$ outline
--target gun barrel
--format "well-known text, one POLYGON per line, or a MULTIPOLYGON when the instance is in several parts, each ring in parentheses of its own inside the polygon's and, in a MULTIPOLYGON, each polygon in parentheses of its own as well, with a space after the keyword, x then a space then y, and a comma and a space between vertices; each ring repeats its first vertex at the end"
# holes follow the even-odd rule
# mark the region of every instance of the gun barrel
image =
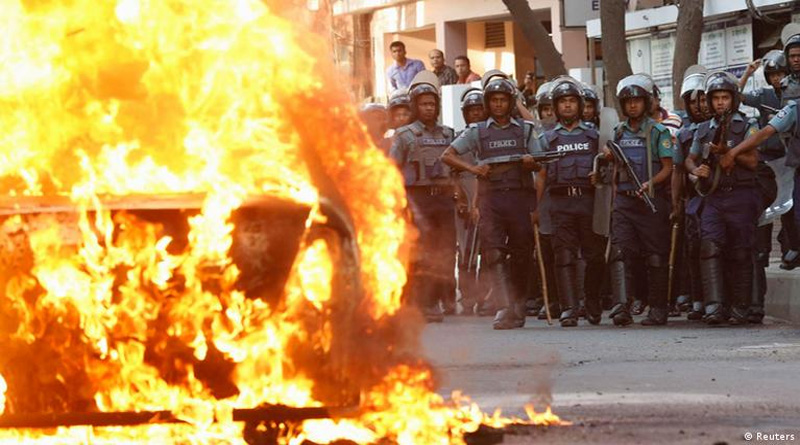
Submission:
POLYGON ((760 107, 770 112, 775 113, 777 113, 781 110, 764 104, 761 104, 760 107))

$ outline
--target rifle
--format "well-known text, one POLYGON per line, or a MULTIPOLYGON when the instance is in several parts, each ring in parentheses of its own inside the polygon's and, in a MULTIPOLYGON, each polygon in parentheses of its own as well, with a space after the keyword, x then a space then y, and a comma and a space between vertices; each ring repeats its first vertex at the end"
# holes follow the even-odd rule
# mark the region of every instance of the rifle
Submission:
MULTIPOLYGON (((711 144, 707 144, 703 148, 703 157, 701 165, 707 165, 712 171, 710 178, 699 178, 695 184, 695 188, 699 195, 704 197, 716 190, 721 176, 721 171, 714 155, 711 151, 711 144)), ((722 144, 727 151, 727 144, 725 139, 727 134, 731 119, 732 111, 728 110, 719 118, 719 125, 712 140, 712 145, 718 145, 722 144)))
POLYGON ((476 223, 470 223, 472 231, 467 269, 467 271, 471 273, 473 268, 473 264, 475 264, 477 270, 478 243, 478 239, 479 225, 476 223))
POLYGON ((479 160, 477 165, 485 165, 510 164, 520 162, 522 161, 523 156, 532 156, 537 163, 544 164, 555 162, 567 155, 569 152, 537 152, 533 154, 518 154, 494 157, 484 160, 479 160))
MULTIPOLYGON (((622 164, 629 178, 634 184, 637 190, 641 190, 642 186, 642 183, 640 179, 636 174, 633 166, 620 146, 615 141, 608 141, 607 145, 610 149, 615 159, 618 163, 622 164)), ((639 194, 653 213, 657 213, 656 207, 652 199, 646 191, 645 193, 639 194)))

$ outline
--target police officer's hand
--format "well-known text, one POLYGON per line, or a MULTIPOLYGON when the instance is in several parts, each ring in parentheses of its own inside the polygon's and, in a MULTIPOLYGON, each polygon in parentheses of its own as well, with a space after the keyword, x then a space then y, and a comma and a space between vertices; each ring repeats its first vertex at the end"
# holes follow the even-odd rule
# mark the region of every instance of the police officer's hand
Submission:
POLYGON ((710 169, 708 165, 702 165, 700 166, 695 168, 691 173, 697 177, 700 178, 706 178, 710 177, 710 169))
POLYGON ((733 167, 735 163, 735 158, 729 153, 727 153, 722 156, 719 159, 720 166, 722 170, 726 172, 730 171, 733 167))
POLYGON ((727 150, 727 148, 724 143, 717 144, 711 143, 710 143, 710 149, 711 153, 720 155, 724 154, 727 150))
POLYGON ((673 201, 672 206, 672 210, 669 217, 671 222, 681 221, 684 211, 683 206, 681 200, 676 200, 678 201, 673 201))
POLYGON ((649 180, 645 182, 642 184, 641 188, 640 188, 637 193, 640 195, 642 195, 649 192, 650 184, 649 180))
POLYGON ((491 167, 488 165, 485 164, 481 165, 477 165, 472 167, 471 172, 477 176, 482 177, 486 177, 489 173, 491 167))
POLYGON ((476 225, 479 223, 480 219, 480 214, 479 210, 476 205, 476 207, 472 208, 471 213, 471 217, 472 223, 476 225))
POLYGON ((535 161, 534 157, 530 155, 523 155, 521 159, 524 168, 530 170, 535 171, 539 171, 542 165, 535 161))
POLYGON ((538 207, 537 209, 530 213, 530 217, 532 226, 535 226, 539 224, 539 212, 538 207))
POLYGON ((747 69, 748 74, 751 75, 755 72, 760 65, 761 64, 761 60, 760 59, 756 59, 749 63, 747 69))
POLYGON ((603 146, 602 149, 602 153, 604 154, 606 162, 607 161, 613 161, 613 154, 611 150, 606 146, 603 146))

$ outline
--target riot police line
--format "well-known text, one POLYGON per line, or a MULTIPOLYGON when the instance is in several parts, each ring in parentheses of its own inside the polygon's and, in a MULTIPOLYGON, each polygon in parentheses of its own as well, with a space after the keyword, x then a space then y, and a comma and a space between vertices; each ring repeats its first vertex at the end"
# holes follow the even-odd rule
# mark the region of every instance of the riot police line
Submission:
POLYGON ((594 88, 564 75, 551 80, 536 90, 536 110, 528 110, 511 78, 496 69, 485 74, 479 88, 468 89, 461 97, 461 108, 467 127, 459 134, 438 123, 441 101, 438 80, 423 71, 404 93, 393 95, 388 107, 406 107, 410 121, 394 130, 389 155, 402 171, 410 212, 420 233, 404 296, 420 307, 428 321, 435 322, 459 309, 466 314, 494 315, 493 329, 522 328, 528 314, 548 319, 557 317, 562 327, 578 326, 581 317, 594 326, 601 323, 604 310, 613 325, 627 326, 648 307, 643 326, 666 325, 670 316, 682 315, 712 325, 760 324, 764 316, 764 300, 774 220, 782 220, 782 268, 791 269, 798 265, 798 225, 800 208, 790 208, 789 198, 800 199, 800 116, 796 102, 800 97, 800 28, 788 25, 783 34, 784 49, 769 52, 761 62, 770 85, 742 97, 739 80, 728 73, 694 66, 685 72, 681 93, 686 117, 682 119, 660 107, 658 87, 647 74, 634 74, 621 80, 615 88, 623 119, 612 108, 601 108, 594 88), (741 104, 759 107, 760 123, 744 115, 741 104))

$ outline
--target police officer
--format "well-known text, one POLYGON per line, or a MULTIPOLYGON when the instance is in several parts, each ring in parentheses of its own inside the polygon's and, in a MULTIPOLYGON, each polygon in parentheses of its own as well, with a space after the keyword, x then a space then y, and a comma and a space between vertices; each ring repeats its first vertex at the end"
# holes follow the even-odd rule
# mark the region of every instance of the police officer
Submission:
POLYGON ((394 130, 412 123, 411 100, 405 88, 394 91, 388 103, 389 124, 389 128, 394 130))
MULTIPOLYGON (((759 145, 766 141, 775 134, 779 134, 787 141, 786 148, 786 166, 796 168, 793 195, 794 202, 800 202, 800 115, 797 101, 792 101, 783 108, 769 121, 768 125, 759 131, 753 136, 742 141, 732 149, 728 153, 721 161, 722 165, 730 165, 732 160, 743 154, 755 151, 759 145)), ((794 205, 794 212, 795 224, 800 226, 800 206, 794 205)), ((800 51, 800 46, 796 47, 800 51)))
MULTIPOLYGON (((456 229, 458 244, 458 282, 464 315, 474 314, 476 302, 481 308, 488 303, 481 297, 483 293, 478 281, 477 270, 478 247, 477 238, 478 234, 477 217, 474 211, 477 197, 477 178, 470 172, 452 169, 456 193, 456 229)), ((465 91, 461 97, 460 107, 464 120, 467 125, 486 120, 482 90, 478 88, 472 88, 465 91)), ((474 155, 467 155, 467 161, 475 163, 474 155)))
MULTIPOLYGON (((775 114, 769 110, 780 109, 780 83, 786 75, 786 60, 784 52, 779 50, 772 50, 763 57, 760 64, 763 68, 764 75, 769 85, 743 94, 742 101, 745 105, 757 108, 759 112, 759 126, 764 128, 775 114)), ((761 323, 764 315, 764 298, 767 290, 766 269, 769 265, 769 259, 772 248, 772 242, 773 224, 769 223, 757 228, 756 236, 755 271, 755 282, 753 299, 750 312, 750 321, 754 323, 761 323)), ((781 231, 778 237, 784 253, 798 249, 797 234, 792 210, 781 216, 781 231)), ((774 161, 785 156, 785 149, 779 135, 775 134, 759 146, 759 156, 761 161, 767 162, 774 161)), ((753 66, 759 65, 751 63, 739 83, 740 88, 745 84, 753 66)))
MULTIPOLYGON (((780 96, 782 108, 792 102, 800 98, 800 33, 795 33, 787 38, 784 42, 784 55, 786 59, 788 68, 788 75, 781 80, 781 92, 780 96)), ((791 24, 786 26, 793 26, 791 24)))
POLYGON ((375 145, 385 153, 387 153, 391 145, 390 140, 384 137, 388 128, 387 115, 387 109, 383 104, 373 103, 366 103, 360 108, 359 113, 360 118, 367 128, 368 134, 375 145))
POLYGON ((599 120, 600 110, 599 97, 592 86, 584 83, 582 86, 582 90, 584 98, 584 106, 582 116, 582 121, 587 122, 592 123, 595 127, 599 127, 599 120))
POLYGON ((730 153, 729 148, 738 144, 758 131, 757 123, 747 119, 739 110, 739 91, 736 78, 723 71, 708 74, 705 84, 706 97, 715 116, 710 120, 700 125, 696 132, 689 157, 685 160, 686 168, 700 180, 698 191, 704 195, 701 219, 701 242, 700 251, 706 324, 715 325, 728 322, 729 317, 734 324, 746 324, 753 288, 753 258, 757 220, 763 209, 762 197, 756 181, 757 152, 753 150, 739 155, 730 153), (733 156, 732 162, 721 163, 721 158, 733 156), (723 281, 723 261, 727 274, 723 281))
POLYGON ((552 129, 555 125, 555 114, 553 108, 552 100, 549 94, 552 86, 551 82, 544 82, 539 88, 536 93, 536 104, 538 117, 545 131, 552 129))
POLYGON ((413 261, 408 287, 410 295, 422 308, 428 322, 441 322, 443 317, 438 301, 443 300, 448 310, 455 305, 455 230, 453 216, 455 209, 453 197, 454 191, 447 167, 440 162, 440 156, 454 139, 453 129, 437 124, 441 103, 438 87, 435 80, 426 80, 422 72, 408 88, 415 119, 413 123, 398 129, 389 156, 400 166, 404 179, 410 208, 419 233, 417 252, 413 261))
MULTIPOLYGON (((614 138, 630 161, 643 186, 638 191, 626 173, 622 172, 617 179, 618 183, 612 216, 610 265, 612 289, 615 303, 610 315, 615 325, 622 326, 628 325, 633 322, 628 306, 631 299, 633 278, 633 266, 641 257, 646 265, 650 309, 642 324, 647 326, 667 324, 668 258, 670 248, 669 203, 667 192, 673 164, 673 145, 669 130, 651 119, 647 114, 651 109, 653 82, 647 75, 635 74, 621 80, 617 87, 617 96, 626 118, 616 129, 614 138), (645 193, 649 194, 658 211, 654 214, 640 196, 645 193)), ((612 159, 609 150, 605 149, 607 158, 612 159)))
POLYGON ((688 265, 688 272, 686 276, 691 302, 691 307, 686 315, 689 320, 701 320, 704 314, 704 308, 702 294, 702 278, 700 272, 700 215, 702 207, 702 198, 696 191, 683 163, 689 155, 698 126, 710 118, 704 111, 703 103, 706 99, 704 86, 705 72, 694 72, 684 77, 681 90, 681 95, 687 115, 686 123, 678 133, 676 140, 677 145, 674 158, 674 167, 672 183, 673 218, 681 218, 681 209, 683 209, 683 219, 685 254, 688 265))
POLYGON ((452 167, 472 172, 478 177, 478 205, 481 222, 480 230, 482 254, 482 264, 491 275, 492 296, 495 300, 497 311, 493 324, 493 329, 510 329, 523 327, 525 322, 524 301, 524 290, 532 249, 533 235, 531 221, 531 214, 535 207, 535 196, 531 171, 539 167, 531 154, 542 150, 532 122, 513 119, 511 115, 516 99, 516 87, 510 80, 499 77, 486 82, 484 88, 484 103, 489 115, 486 121, 470 125, 444 153, 443 161, 452 167), (468 153, 474 153, 478 159, 478 165, 470 165, 460 156, 468 153))
POLYGON ((551 199, 549 211, 553 230, 552 244, 554 252, 556 281, 561 309, 560 322, 562 327, 572 327, 577 325, 579 304, 578 261, 581 255, 586 262, 584 282, 586 318, 592 325, 600 322, 602 310, 599 299, 600 284, 604 271, 605 238, 593 232, 594 192, 590 179, 594 159, 598 151, 598 134, 594 127, 582 121, 584 104, 583 89, 574 79, 565 77, 554 80, 551 95, 557 121, 555 128, 545 133, 548 151, 568 153, 565 157, 537 173, 537 197, 540 203, 546 187, 551 199))

